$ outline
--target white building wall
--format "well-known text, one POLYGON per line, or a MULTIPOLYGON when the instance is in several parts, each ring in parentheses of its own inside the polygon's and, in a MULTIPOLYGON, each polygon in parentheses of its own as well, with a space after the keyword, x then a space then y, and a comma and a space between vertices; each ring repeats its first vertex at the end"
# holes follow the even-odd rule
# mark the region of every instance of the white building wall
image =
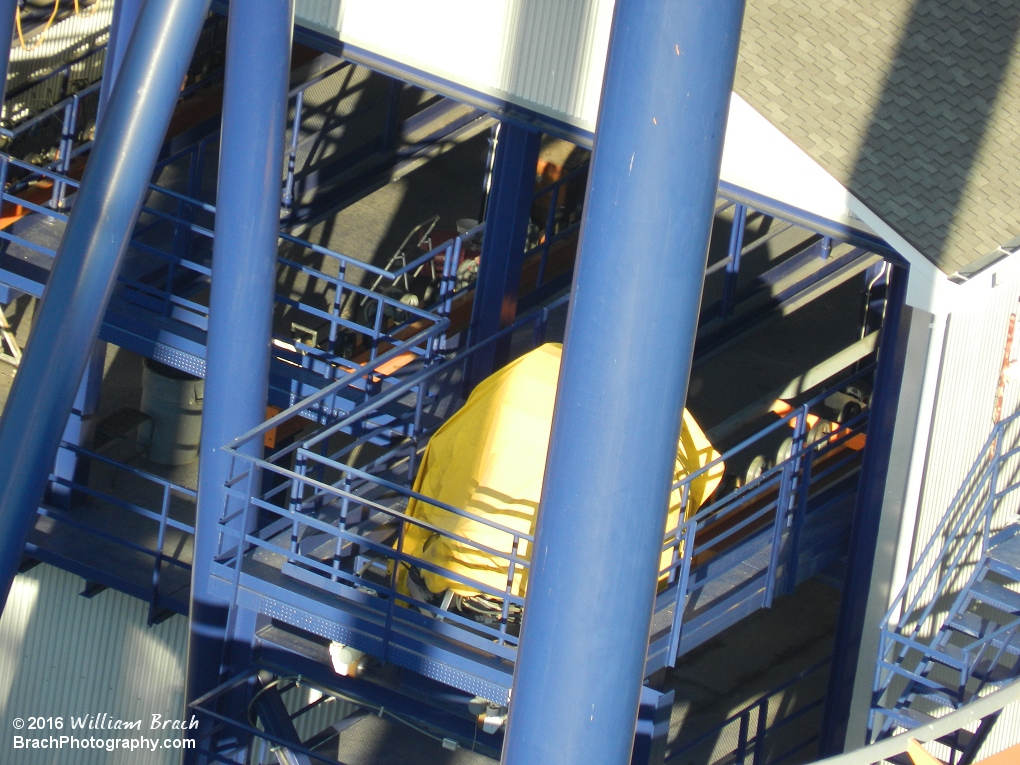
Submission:
MULTIPOLYGON (((882 618, 911 574, 917 574, 913 584, 919 584, 939 554, 945 540, 937 540, 934 556, 922 555, 991 432, 1011 313, 1017 315, 1016 338, 1020 339, 1020 275, 1015 258, 1007 258, 963 285, 955 285, 936 303, 947 311, 932 314, 921 308, 912 309, 905 371, 899 402, 879 530, 879 541, 873 572, 847 739, 852 747, 864 742, 882 618)), ((984 751, 990 754, 1020 740, 1020 712, 1010 710, 1002 716, 984 751)), ((1020 402, 1020 382, 1009 382, 1004 386, 1000 416, 1004 419, 1016 411, 1020 402)), ((1020 491, 1000 507, 992 526, 997 530, 1012 521, 1020 499, 1020 491)), ((953 599, 945 597, 922 629, 923 634, 930 634, 939 627, 953 599)), ((962 587, 973 570, 980 551, 974 547, 957 573, 956 590, 962 587)), ((1007 440, 1020 432, 1019 427, 1012 427, 1007 440)), ((922 596, 922 605, 929 603, 932 592, 922 596)), ((916 276, 911 264, 910 279, 916 276)))
POLYGON ((297 23, 396 64, 453 83, 487 97, 530 109, 593 133, 600 97, 614 0, 382 0, 299 0, 296 7, 297 23))
MULTIPOLYGON (((930 538, 991 431, 997 391, 1011 313, 1017 316, 1016 332, 1020 332, 1020 278, 1014 276, 985 291, 985 299, 950 314, 936 401, 915 536, 913 558, 917 555, 930 538)), ((1020 742, 1020 705, 1013 704, 1004 711, 977 759, 994 754, 1020 742)), ((1020 400, 1020 381, 1006 383, 1003 395, 1001 417, 1005 418, 1017 411, 1020 400)), ((1015 491, 1009 501, 1002 504, 992 528, 1001 528, 1013 520, 1019 498, 1015 491)), ((960 574, 969 576, 974 566, 967 566, 960 574)))
POLYGON ((64 717, 64 733, 70 735, 69 717, 107 713, 110 719, 142 720, 142 735, 150 736, 148 729, 153 713, 176 719, 182 717, 188 622, 179 615, 151 628, 146 626, 147 604, 109 589, 88 600, 80 596, 83 580, 71 574, 42 564, 16 578, 0 624, 0 761, 12 765, 172 765, 179 763, 180 751, 168 750, 155 753, 60 749, 52 751, 13 749, 13 735, 42 735, 13 728, 15 718, 64 717))

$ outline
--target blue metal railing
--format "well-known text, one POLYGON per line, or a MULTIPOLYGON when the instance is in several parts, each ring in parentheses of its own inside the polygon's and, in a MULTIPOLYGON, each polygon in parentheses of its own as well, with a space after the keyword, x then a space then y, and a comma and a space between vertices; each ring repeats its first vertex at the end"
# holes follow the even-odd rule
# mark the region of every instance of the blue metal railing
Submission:
MULTIPOLYGON (((359 268, 393 281, 447 250, 445 246, 424 254, 402 268, 391 272, 286 233, 280 237, 290 248, 289 257, 280 256, 279 264, 307 278, 306 295, 329 296, 326 307, 282 293, 276 296, 278 310, 296 314, 296 318, 312 326, 327 326, 325 348, 276 332, 276 353, 287 365, 304 367, 326 381, 358 364, 343 356, 336 344, 343 332, 361 337, 365 355, 373 360, 386 345, 406 346, 408 353, 428 354, 436 344, 424 342, 444 331, 449 321, 434 313, 402 303, 397 299, 345 281, 347 268, 359 268), (344 300, 356 298, 374 303, 375 308, 370 326, 344 316, 340 310, 344 300), (324 262, 316 269, 298 260, 312 254, 324 262)), ((152 226, 143 222, 130 247, 149 259, 149 266, 124 269, 118 279, 121 286, 119 297, 125 302, 204 331, 208 318, 208 307, 194 297, 208 286, 211 272, 207 257, 182 255, 157 246, 163 241, 177 241, 172 232, 161 238, 151 234, 152 226)), ((152 184, 150 200, 142 209, 147 221, 170 225, 174 233, 183 231, 206 243, 205 252, 210 251, 213 229, 161 210, 151 202, 153 197, 167 197, 199 213, 215 215, 215 207, 152 184)), ((0 184, 6 179, 9 167, 29 169, 56 183, 75 190, 80 182, 0 154, 0 184)), ((4 190, 0 199, 64 223, 68 215, 4 190)), ((54 249, 2 229, 0 238, 52 258, 54 249)), ((309 395, 307 388, 300 386, 283 391, 287 397, 309 395)), ((204 251, 194 244, 193 252, 204 251)), ((41 293, 42 283, 34 291, 41 293)), ((21 283, 12 286, 24 289, 21 283)))
MULTIPOLYGON (((524 606, 518 583, 530 564, 523 549, 533 541, 528 533, 423 495, 410 488, 425 440, 449 413, 459 371, 474 352, 500 337, 542 323, 563 300, 527 316, 480 345, 373 388, 372 397, 337 402, 356 380, 373 376, 371 366, 351 373, 226 447, 232 456, 228 504, 221 519, 222 576, 235 588, 258 587, 245 562, 273 560, 283 575, 318 588, 338 599, 376 613, 381 629, 356 647, 400 663, 391 649, 411 633, 429 633, 434 646, 456 641, 504 661, 514 660, 517 636, 509 627, 510 613, 524 606), (398 573, 405 567, 436 574, 497 603, 499 616, 489 625, 413 596, 398 585, 398 573), (409 528, 421 529, 492 560, 493 566, 506 572, 505 586, 498 587, 405 552, 402 541, 409 528), (251 459, 240 448, 291 417, 315 415, 322 427, 310 436, 264 459, 251 459), (407 514, 403 505, 412 498, 486 530, 487 544, 407 514), (370 442, 383 447, 366 466, 348 464, 359 447, 370 442), (313 538, 320 557, 310 555, 305 540, 313 538), (258 515, 262 525, 244 535, 237 529, 252 528, 258 515), (390 537, 382 541, 376 534, 389 526, 390 537), (265 492, 267 475, 275 476, 265 492)), ((673 487, 682 497, 680 519, 685 518, 691 482, 727 463, 749 462, 754 452, 780 445, 781 460, 735 491, 718 498, 666 533, 662 551, 672 558, 661 574, 664 589, 656 600, 656 621, 668 620, 664 636, 653 636, 649 670, 674 663, 686 640, 705 640, 704 615, 745 586, 750 609, 768 606, 774 597, 836 559, 852 515, 835 504, 855 490, 867 413, 832 428, 809 428, 830 390, 814 396, 673 487), (731 586, 724 581, 736 565, 713 569, 713 562, 751 541, 766 553, 750 580, 731 586)), ((873 373, 870 366, 842 383, 848 384, 873 373)))
POLYGON ((98 82, 102 75, 107 46, 105 42, 88 49, 85 53, 14 86, 4 94, 4 114, 6 122, 17 130, 30 123, 38 126, 41 114, 31 114, 38 109, 38 105, 33 105, 33 94, 40 92, 45 95, 43 103, 48 104, 43 113, 52 112, 54 104, 59 106, 81 89, 98 82))
POLYGON ((824 702, 824 681, 821 685, 821 694, 805 699, 803 694, 805 687, 818 682, 831 660, 827 658, 802 671, 789 680, 751 702, 716 726, 688 741, 675 741, 666 753, 665 762, 669 765, 695 761, 709 765, 778 765, 802 753, 818 739, 820 725, 812 725, 804 720, 815 710, 819 710, 824 702), (734 725, 738 729, 734 746, 718 752, 719 743, 730 738, 734 725), (786 733, 799 721, 808 734, 786 733), (714 745, 710 753, 705 751, 708 745, 714 745), (783 752, 774 751, 779 746, 785 747, 783 752))
MULTIPOLYGON (((995 425, 926 546, 917 556, 903 585, 891 604, 880 625, 881 633, 873 689, 873 705, 868 723, 873 736, 888 735, 893 727, 881 702, 897 678, 916 678, 916 671, 903 666, 909 659, 936 650, 939 628, 946 613, 953 613, 978 570, 976 565, 997 540, 997 534, 1010 519, 1005 517, 1007 510, 1015 510, 1016 498, 1012 493, 1020 487, 1016 472, 1020 461, 1020 411, 995 425)), ((1017 630, 1016 624, 1009 624, 969 643, 964 651, 971 665, 988 658, 994 666, 1017 630)))
MULTIPOLYGON (((71 169, 72 160, 87 153, 91 148, 94 131, 87 129, 90 124, 94 126, 98 115, 99 97, 107 42, 89 48, 86 52, 10 89, 5 95, 6 122, 11 126, 0 128, 0 135, 8 139, 8 151, 17 153, 23 159, 31 152, 54 157, 39 166, 65 174, 71 169), (38 91, 44 93, 47 106, 41 111, 30 106, 30 95, 38 91), (36 135, 21 146, 16 141, 36 135)), ((222 17, 210 17, 205 26, 194 56, 200 61, 223 45, 225 23, 222 17)), ((181 91, 181 98, 185 99, 222 78, 222 68, 203 74, 181 91)), ((66 188, 56 183, 51 204, 56 209, 64 209, 66 188)), ((21 188, 39 180, 40 176, 30 173, 18 181, 21 188)), ((100 37, 106 34, 105 29, 94 33, 100 37)))
POLYGON ((188 606, 187 592, 183 596, 166 591, 165 582, 169 576, 178 580, 175 590, 179 590, 181 580, 190 581, 191 563, 181 555, 194 533, 194 524, 177 519, 182 516, 193 517, 196 492, 175 482, 63 441, 60 448, 73 452, 90 478, 84 482, 53 475, 50 481, 73 492, 75 508, 68 510, 44 503, 38 515, 48 520, 46 532, 40 532, 41 538, 31 538, 26 550, 29 555, 81 573, 86 578, 146 600, 149 604, 148 621, 150 625, 166 611, 186 614, 188 606), (133 553, 143 559, 151 558, 150 574, 147 578, 140 569, 131 578, 110 569, 107 557, 133 553), (129 535, 108 517, 86 511, 86 505, 111 507, 139 526, 137 534, 129 535), (48 541, 68 529, 73 530, 72 544, 48 541), (124 498, 125 490, 116 491, 117 484, 133 481, 132 500, 124 498), (174 551, 167 551, 168 535, 175 533, 174 551), (88 545, 81 544, 84 537, 91 539, 88 545))
MULTIPOLYGON (((730 563, 713 567, 712 559, 724 559, 727 551, 752 538, 757 539, 759 560, 736 585, 746 590, 750 603, 769 608, 776 594, 791 592, 798 582, 821 569, 813 557, 826 542, 801 536, 819 532, 806 526, 813 505, 823 500, 826 507, 855 492, 867 419, 867 410, 848 421, 816 429, 812 428, 813 413, 836 389, 829 389, 813 397, 672 486, 681 495, 680 524, 668 533, 662 549, 672 560, 662 573, 674 587, 656 599, 656 614, 672 619, 663 666, 674 665, 685 642, 699 644, 704 638, 687 634, 701 629, 700 623, 731 594, 724 584, 737 566, 746 566, 751 555, 746 552, 730 563), (724 464, 747 464, 749 455, 760 454, 762 447, 781 439, 774 464, 731 493, 719 497, 692 515, 688 509, 690 483, 724 464), (834 487, 841 487, 834 497, 823 498, 834 487)), ((845 512, 825 521, 836 525, 823 532, 823 539, 841 545, 851 514, 845 512)), ((870 365, 838 384, 838 390, 873 375, 874 365, 870 365)))

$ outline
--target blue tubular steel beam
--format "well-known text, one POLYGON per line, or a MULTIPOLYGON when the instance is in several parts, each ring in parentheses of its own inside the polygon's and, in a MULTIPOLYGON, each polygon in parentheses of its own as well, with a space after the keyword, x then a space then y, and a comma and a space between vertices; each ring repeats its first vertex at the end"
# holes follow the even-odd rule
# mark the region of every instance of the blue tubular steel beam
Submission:
MULTIPOLYGON (((540 134, 506 121, 500 125, 495 152, 493 173, 486 215, 486 225, 468 343, 473 345, 483 341, 513 322, 516 316, 518 293, 535 183, 535 177, 540 145, 540 134)), ((482 349, 473 356, 468 374, 468 386, 473 387, 507 361, 509 341, 482 349)))
MULTIPOLYGON (((224 485, 230 474, 230 457, 219 448, 265 421, 268 387, 275 280, 293 18, 293 0, 232 0, 228 24, 224 95, 207 346, 204 411, 201 439, 198 499, 193 570, 187 692, 189 702, 218 685, 227 637, 227 603, 208 591, 211 562, 219 550, 217 525, 226 497, 224 485)), ((254 440, 251 447, 261 449, 261 441, 254 440)))
MULTIPOLYGON (((78 393, 62 437, 63 441, 81 447, 91 446, 94 425, 92 418, 98 408, 107 347, 105 342, 97 339, 83 374, 78 393)), ((100 120, 110 96, 117 72, 121 64, 137 18, 141 0, 116 0, 104 64, 103 80, 100 86, 100 100, 98 113, 100 120)), ((89 467, 87 461, 81 460, 74 450, 59 448, 57 454, 53 472, 55 477, 69 480, 87 485, 89 467)), ((55 480, 48 486, 45 496, 47 502, 66 509, 74 505, 75 493, 55 480)), ((54 197, 63 206, 63 195, 55 184, 54 197)))
POLYGON ((0 473, 0 604, 5 603, 30 527, 38 509, 59 442, 92 349, 157 158, 184 76, 208 10, 209 0, 164 0, 146 4, 141 12, 116 83, 60 245, 27 348, 0 421, 0 454, 5 462, 0 473))
POLYGON ((826 757, 841 753, 845 747, 856 748, 867 742, 846 740, 848 724, 876 552, 879 540, 879 529, 910 329, 909 308, 904 309, 909 270, 902 267, 892 267, 886 311, 883 327, 867 434, 868 445, 863 461, 847 557, 847 564, 819 744, 819 755, 826 757))
POLYGON ((633 744, 670 488, 695 336, 744 4, 743 0, 620 0, 616 5, 555 410, 512 697, 503 765, 627 765, 633 744))

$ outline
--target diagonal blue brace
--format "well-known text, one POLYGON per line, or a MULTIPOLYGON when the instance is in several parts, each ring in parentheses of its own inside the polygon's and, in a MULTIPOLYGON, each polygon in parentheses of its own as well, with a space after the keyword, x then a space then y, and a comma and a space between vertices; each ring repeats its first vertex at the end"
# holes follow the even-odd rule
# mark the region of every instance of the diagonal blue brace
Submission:
MULTIPOLYGON (((91 446, 95 423, 93 418, 98 408, 106 357, 107 343, 98 339, 94 345, 61 440, 86 449, 91 446)), ((104 64, 103 78, 100 91, 99 122, 106 108, 117 73, 124 60, 124 55, 143 0, 116 0, 104 64)), ((88 485, 89 461, 80 459, 78 453, 70 449, 59 448, 52 473, 56 479, 48 485, 45 495, 45 502, 67 509, 82 501, 81 493, 70 489, 64 482, 71 482, 81 485, 88 485)))
MULTIPOLYGON (((218 685, 222 669, 232 663, 246 664, 243 655, 251 641, 228 623, 230 603, 210 590, 212 560, 220 551, 218 523, 228 501, 224 485, 230 475, 230 457, 219 448, 265 421, 268 386, 287 106, 294 0, 232 0, 228 19, 227 50, 207 347, 207 359, 191 601, 191 628, 188 663, 187 700, 197 699, 218 685)), ((261 458, 261 441, 251 441, 252 456, 261 458)), ((225 540, 224 547, 235 547, 237 540, 225 540)))
POLYGON ((139 211, 187 68, 208 10, 209 0, 163 0, 144 5, 133 33, 58 251, 51 276, 36 316, 36 322, 0 422, 0 451, 6 464, 0 472, 0 604, 4 604, 20 560, 27 533, 35 517, 57 449, 104 314, 139 211))
POLYGON ((670 488, 691 363, 744 4, 743 0, 619 0, 616 4, 560 376, 512 695, 503 765, 626 765, 631 761, 670 488))

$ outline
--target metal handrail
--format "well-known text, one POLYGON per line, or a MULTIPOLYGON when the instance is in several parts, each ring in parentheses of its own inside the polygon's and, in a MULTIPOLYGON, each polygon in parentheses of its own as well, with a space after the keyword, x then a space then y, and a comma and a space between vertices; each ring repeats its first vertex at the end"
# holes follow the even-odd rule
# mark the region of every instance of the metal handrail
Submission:
MULTIPOLYGON (((331 314, 277 295, 276 299, 330 323, 332 327, 361 333, 371 337, 371 355, 378 358, 378 345, 383 342, 390 342, 407 350, 422 339, 420 331, 408 340, 397 341, 392 335, 408 328, 416 321, 430 324, 428 338, 443 333, 450 322, 443 317, 423 309, 404 304, 394 298, 367 290, 344 279, 345 269, 350 266, 383 273, 390 279, 398 278, 399 274, 382 270, 344 254, 282 232, 281 239, 337 261, 338 273, 335 277, 279 255, 279 263, 296 269, 320 281, 333 284, 337 292, 352 293, 378 302, 377 319, 381 318, 383 306, 399 311, 409 319, 393 329, 384 331, 382 327, 367 327, 342 318, 337 310, 331 314)), ((80 182, 47 168, 38 168, 0 152, 0 183, 6 178, 8 166, 27 169, 60 185, 77 188, 80 182)), ((165 259, 170 267, 178 266, 208 277, 210 269, 205 265, 133 240, 132 244, 155 256, 165 259)), ((156 218, 211 240, 214 234, 212 230, 173 214, 146 206, 142 210, 156 218)), ((66 214, 20 198, 6 189, 0 192, 1 199, 62 221, 68 220, 66 214)), ((216 207, 151 183, 150 190, 178 200, 181 204, 214 213, 216 207)), ((168 279, 166 290, 158 291, 121 276, 119 280, 170 304, 179 303, 172 291, 172 280, 168 279)), ((1 230, 0 237, 52 256, 56 251, 1 230)), ((322 357, 327 364, 341 363, 331 355, 305 346, 306 353, 322 357)), ((387 361, 400 351, 383 354, 387 361)), ((186 307, 192 311, 196 305, 189 302, 186 307)), ((359 366, 354 362, 345 362, 345 366, 359 366)), ((433 252, 422 257, 433 257, 433 252)))
MULTIPOLYGON (((726 728, 736 722, 740 722, 740 726, 737 748, 725 756, 736 753, 737 761, 743 765, 749 746, 752 751, 751 765, 763 765, 764 742, 767 734, 784 723, 809 710, 819 707, 825 697, 805 704, 779 721, 774 722, 771 728, 767 725, 767 714, 770 702, 831 663, 831 657, 826 657, 778 686, 748 703, 739 711, 732 714, 716 726, 668 753, 665 759, 667 764, 715 737, 719 736, 726 728), (751 715, 758 713, 757 727, 754 736, 750 735, 750 725, 751 715)), ((773 760, 774 763, 793 753, 789 752, 773 760)), ((797 750, 811 741, 798 745, 797 750)))
POLYGON ((1012 683, 1004 688, 969 703, 965 706, 935 721, 853 751, 816 761, 813 765, 872 765, 906 753, 911 739, 923 743, 933 742, 950 735, 1001 711, 1007 706, 1020 701, 1020 683, 1012 683))
MULTIPOLYGON (((996 424, 959 488, 942 520, 933 532, 923 551, 915 559, 919 561, 925 560, 942 539, 943 551, 938 560, 944 560, 951 547, 959 547, 954 557, 954 563, 958 563, 967 548, 967 543, 979 529, 968 511, 992 476, 993 461, 987 459, 989 452, 1003 435, 1006 428, 1020 417, 1020 410, 1006 419, 996 424), (964 543, 960 544, 961 529, 968 525, 973 526, 964 543), (965 503, 962 511, 955 510, 961 503, 965 503)), ((894 619, 911 615, 941 567, 934 563, 926 573, 914 597, 907 606, 903 607, 908 593, 915 584, 919 571, 915 568, 905 582, 885 614, 881 623, 882 628, 888 628, 894 619)), ((987 501, 978 515, 982 520, 994 510, 994 505, 987 501)), ((934 599, 927 609, 917 621, 918 626, 929 616, 934 605, 934 599)), ((944 581, 954 575, 956 566, 951 565, 940 581, 944 581)))
MULTIPOLYGON (((38 513, 56 522, 87 533, 105 541, 152 558, 151 585, 149 599, 149 624, 153 623, 157 616, 161 580, 164 563, 186 572, 191 570, 191 564, 166 555, 163 551, 167 530, 173 529, 189 536, 194 536, 194 526, 171 518, 169 514, 172 496, 176 493, 193 502, 197 500, 197 493, 172 481, 73 444, 61 441, 61 448, 89 461, 107 465, 122 473, 138 477, 150 484, 161 488, 160 511, 151 510, 85 484, 57 476, 51 476, 51 481, 72 491, 91 498, 114 505, 118 508, 158 524, 155 549, 83 520, 77 514, 46 505, 40 506, 38 513)), ((39 546, 46 550, 45 542, 39 546)))
MULTIPOLYGON (((1019 411, 995 425, 960 485, 942 519, 923 550, 915 559, 912 569, 879 625, 879 642, 872 686, 874 702, 869 717, 869 730, 877 739, 887 735, 898 725, 906 728, 891 715, 913 699, 912 685, 918 674, 924 674, 923 664, 931 651, 938 651, 944 632, 940 627, 927 638, 920 637, 922 632, 931 627, 932 616, 950 593, 955 599, 949 614, 965 607, 969 586, 981 576, 980 564, 963 580, 961 570, 974 552, 985 554, 992 536, 992 518, 998 509, 1002 498, 1020 486, 1018 482, 999 490, 1000 466, 1016 456, 1018 448, 1003 449, 1008 428, 1020 420, 1019 411), (907 677, 908 685, 894 705, 882 705, 881 700, 896 679, 907 677), (902 667, 913 651, 922 655, 918 669, 902 667), (879 714, 886 718, 880 729, 875 727, 879 714)), ((964 678, 970 678, 971 669, 979 662, 991 659, 991 666, 997 666, 1006 648, 1016 634, 1018 626, 1014 620, 974 639, 960 649, 964 658, 964 678)), ((976 694, 986 684, 981 680, 976 694)))
MULTIPOLYGON (((336 537, 338 547, 342 541, 362 545, 393 560, 415 566, 510 602, 517 602, 512 588, 515 573, 526 571, 527 560, 516 552, 518 544, 531 541, 531 536, 461 508, 453 507, 373 474, 369 469, 358 469, 316 452, 337 432, 354 432, 356 426, 389 404, 416 390, 420 391, 442 372, 464 363, 473 353, 547 315, 553 306, 526 316, 487 340, 448 359, 433 363, 354 404, 350 411, 298 442, 264 459, 245 454, 245 444, 259 440, 266 431, 302 412, 311 410, 359 379, 369 380, 373 375, 372 368, 355 370, 224 447, 235 461, 228 490, 233 498, 240 501, 245 515, 257 509, 336 537), (351 506, 378 511, 405 524, 410 524, 486 553, 518 570, 508 576, 506 589, 501 591, 401 552, 399 548, 377 546, 344 525, 319 521, 306 514, 307 510, 332 504, 346 514, 351 506), (401 497, 426 503, 507 535, 509 549, 493 549, 399 511, 367 500, 352 485, 394 491, 401 497), (262 491, 242 488, 257 473, 276 474, 292 485, 291 504, 284 508, 259 497, 262 491), (309 475, 320 468, 329 468, 340 479, 318 480, 309 475), (293 470, 282 463, 292 458, 296 461, 293 470)), ((808 499, 812 455, 833 454, 863 429, 866 413, 822 439, 807 443, 808 411, 831 394, 830 389, 814 395, 785 416, 674 485, 682 494, 685 508, 690 484, 725 460, 785 427, 794 426, 795 444, 788 459, 736 493, 710 505, 677 526, 676 533, 664 534, 664 549, 675 548, 674 561, 661 572, 677 585, 677 600, 669 656, 675 656, 683 620, 683 603, 687 599, 691 562, 700 549, 695 546, 695 528, 702 528, 762 497, 767 501, 751 515, 703 545, 718 546, 770 514, 771 535, 778 540, 784 536, 788 512, 802 521, 808 499)), ((279 544, 272 546, 273 551, 313 572, 343 580, 349 587, 372 586, 354 574, 301 555, 292 542, 290 551, 279 544)), ((224 534, 237 539, 236 549, 271 546, 255 534, 242 534, 235 513, 220 519, 224 534)), ((796 576, 796 553, 782 554, 775 540, 768 575, 774 580, 781 564, 787 564, 784 575, 792 583, 796 576)), ((827 466, 816 478, 851 468, 857 452, 837 459, 837 466, 827 466)), ((391 606, 394 598, 428 610, 428 606, 398 593, 393 585, 384 588, 391 606)), ((403 447, 418 452, 424 445, 421 436, 405 437, 406 447, 397 446, 389 454, 399 456, 403 447)), ((874 372, 872 364, 843 380, 840 387, 874 372)), ((229 564, 240 573, 241 557, 236 554, 229 564)), ((693 589, 703 588, 707 582, 699 580, 691 585, 693 589)), ((769 582, 769 602, 777 584, 769 582)), ((565 303, 569 296, 564 296, 553 305, 565 303)))

